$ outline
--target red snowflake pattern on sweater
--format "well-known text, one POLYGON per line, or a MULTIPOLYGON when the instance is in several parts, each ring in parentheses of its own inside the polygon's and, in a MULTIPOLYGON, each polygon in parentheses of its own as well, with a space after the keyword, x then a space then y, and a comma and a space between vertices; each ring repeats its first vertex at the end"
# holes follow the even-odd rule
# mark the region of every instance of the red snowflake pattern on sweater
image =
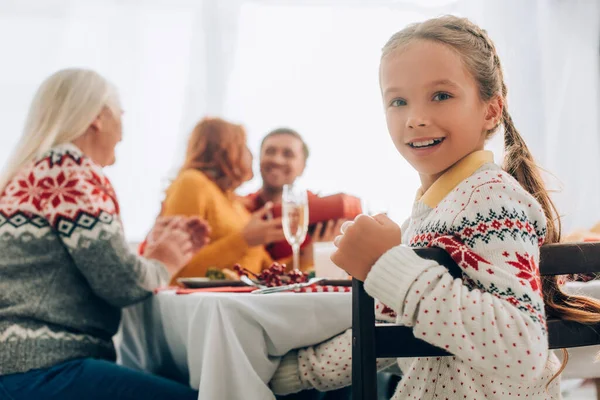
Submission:
POLYGON ((37 211, 41 210, 40 198, 40 188, 36 180, 34 173, 32 171, 26 175, 15 181, 17 188, 13 194, 15 202, 19 205, 30 203, 35 209, 37 211))
POLYGON ((517 275, 518 278, 528 281, 532 289, 537 292, 541 291, 541 285, 539 269, 537 264, 533 256, 526 253, 521 254, 515 251, 516 261, 507 261, 507 264, 511 265, 519 269, 519 273, 517 275))
MULTIPOLYGON (((53 228, 62 235, 70 237, 77 229, 91 231, 95 229, 98 222, 108 227, 119 214, 119 205, 113 188, 109 180, 103 174, 100 167, 87 158, 82 156, 79 150, 69 145, 53 149, 14 177, 6 186, 1 197, 0 210, 0 226, 6 223, 18 228, 24 225, 43 226, 39 218, 47 220, 53 228)), ((72 244, 76 245, 77 241, 75 238, 72 244)))
POLYGON ((477 271, 479 270, 480 263, 490 265, 490 262, 477 254, 467 246, 458 238, 454 236, 445 236, 437 238, 430 243, 430 247, 439 247, 447 251, 455 262, 464 269, 467 268, 471 268, 477 271))
POLYGON ((51 177, 45 177, 39 181, 38 186, 41 190, 40 196, 42 200, 47 201, 55 208, 59 207, 63 203, 77 204, 77 198, 83 196, 83 193, 77 189, 79 185, 79 177, 66 177, 64 172, 62 170, 55 178, 51 177))
MULTIPOLYGON (((397 323, 412 327, 416 337, 451 352, 452 357, 424 358, 404 358, 397 360, 404 376, 393 399, 463 398, 467 399, 544 398, 558 398, 561 390, 556 380, 548 384, 560 365, 553 353, 548 351, 545 311, 536 276, 539 250, 546 233, 546 219, 540 205, 510 176, 494 165, 489 165, 463 181, 439 203, 434 206, 421 202, 414 205, 410 221, 403 226, 403 242, 410 246, 397 246, 384 255, 371 270, 365 282, 365 288, 372 297, 391 305, 398 314, 397 323), (460 270, 445 267, 420 258, 410 247, 418 248, 436 246, 445 249, 459 265, 460 270)), ((348 335, 341 344, 340 336, 298 352, 299 373, 290 372, 300 378, 295 391, 311 387, 329 390, 351 382, 345 371, 328 370, 330 356, 352 349, 352 338, 348 335)), ((283 387, 296 379, 276 379, 283 387)))

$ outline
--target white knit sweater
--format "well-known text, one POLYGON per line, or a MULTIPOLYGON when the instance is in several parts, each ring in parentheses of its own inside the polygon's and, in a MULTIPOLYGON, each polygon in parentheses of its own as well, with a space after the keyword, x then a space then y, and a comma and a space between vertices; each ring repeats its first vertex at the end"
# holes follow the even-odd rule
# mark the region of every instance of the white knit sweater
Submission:
MULTIPOLYGON (((403 376, 392 399, 560 399, 559 378, 546 386, 561 364, 548 347, 545 315, 538 268, 539 248, 545 237, 546 227, 544 214, 539 204, 515 180, 493 163, 485 161, 489 156, 479 151, 441 178, 414 206, 411 217, 403 226, 403 245, 389 250, 374 265, 365 282, 367 292, 397 313, 396 322, 413 328, 415 336, 449 351, 454 357, 397 359, 403 376), (463 279, 453 279, 446 269, 435 262, 418 257, 411 247, 443 247, 463 270, 463 279)), ((351 332, 347 332, 321 344, 287 354, 270 383, 275 393, 289 393, 312 387, 325 391, 351 384, 349 368, 351 357, 351 332)), ((389 359, 378 361, 378 367, 383 368, 391 365, 389 359)))

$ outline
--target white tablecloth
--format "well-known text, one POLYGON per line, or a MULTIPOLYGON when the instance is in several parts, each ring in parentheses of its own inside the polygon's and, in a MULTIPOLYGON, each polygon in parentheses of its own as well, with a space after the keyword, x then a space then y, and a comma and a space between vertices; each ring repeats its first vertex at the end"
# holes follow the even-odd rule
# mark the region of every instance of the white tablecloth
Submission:
POLYGON ((275 399, 267 385, 279 363, 280 357, 292 349, 321 342, 351 327, 351 293, 285 293, 265 295, 212 293, 177 295, 172 291, 165 291, 138 305, 129 308, 124 311, 118 354, 121 364, 142 370, 169 374, 190 383, 192 387, 199 388, 199 399, 249 399, 275 399))
MULTIPOLYGON (((279 363, 279 357, 292 349, 320 342, 343 331, 351 326, 351 293, 274 294, 270 295, 235 294, 202 294, 176 295, 172 292, 162 292, 147 301, 125 310, 118 347, 119 359, 123 364, 137 369, 168 374, 189 383, 200 391, 199 399, 274 399, 267 385, 279 363)), ((569 349, 570 357, 562 378, 600 378, 600 362, 595 362, 600 346, 569 349)), ((568 283, 569 291, 600 298, 600 280, 586 283, 568 283)))

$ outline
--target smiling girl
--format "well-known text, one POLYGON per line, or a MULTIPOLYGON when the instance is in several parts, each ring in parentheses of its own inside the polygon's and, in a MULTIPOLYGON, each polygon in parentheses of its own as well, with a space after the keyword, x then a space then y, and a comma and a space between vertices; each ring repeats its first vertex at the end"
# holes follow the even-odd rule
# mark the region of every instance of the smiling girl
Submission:
MULTIPOLYGON (((500 61, 494 45, 486 32, 466 19, 447 16, 412 25, 393 35, 383 50, 380 68, 380 82, 389 133, 398 151, 420 175, 421 184, 410 218, 400 227, 383 215, 373 217, 361 216, 342 227, 342 235, 336 238, 337 251, 331 259, 357 279, 365 281, 365 290, 378 301, 377 307, 400 324, 412 327, 415 336, 452 353, 450 357, 397 359, 403 375, 393 399, 463 399, 560 398, 559 380, 560 364, 548 347, 546 315, 584 322, 600 321, 600 303, 583 297, 568 296, 561 292, 554 277, 541 282, 538 269, 541 244, 559 241, 560 227, 557 215, 529 150, 514 125, 507 106, 507 90, 500 61), (462 270, 462 279, 454 279, 446 268, 433 261, 420 258, 412 248, 439 247, 447 251, 462 270), (503 168, 493 163, 493 154, 484 150, 485 143, 500 127, 504 127, 505 157, 503 168)), ((271 384, 276 392, 294 391, 311 386, 324 390, 350 384, 351 334, 347 332, 323 344, 293 352, 285 356, 271 384)), ((379 367, 390 365, 390 360, 379 360, 379 367)))

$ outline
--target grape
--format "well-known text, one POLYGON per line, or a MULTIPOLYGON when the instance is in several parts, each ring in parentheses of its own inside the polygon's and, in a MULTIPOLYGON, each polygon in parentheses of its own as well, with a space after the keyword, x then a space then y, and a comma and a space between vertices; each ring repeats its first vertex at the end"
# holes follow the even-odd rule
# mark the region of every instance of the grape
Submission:
POLYGON ((285 284, 300 283, 307 282, 308 276, 300 270, 296 269, 286 272, 286 265, 274 261, 270 267, 262 271, 257 275, 237 264, 232 267, 238 273, 239 277, 243 275, 247 276, 251 274, 263 284, 269 287, 280 286, 285 284))
POLYGON ((257 276, 256 275, 244 268, 239 264, 235 264, 233 267, 233 269, 241 278, 241 276, 245 276, 248 277, 250 273, 251 274, 255 276, 257 276))

